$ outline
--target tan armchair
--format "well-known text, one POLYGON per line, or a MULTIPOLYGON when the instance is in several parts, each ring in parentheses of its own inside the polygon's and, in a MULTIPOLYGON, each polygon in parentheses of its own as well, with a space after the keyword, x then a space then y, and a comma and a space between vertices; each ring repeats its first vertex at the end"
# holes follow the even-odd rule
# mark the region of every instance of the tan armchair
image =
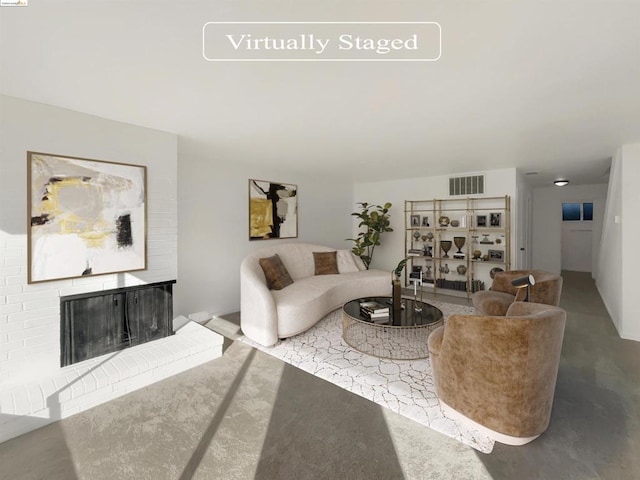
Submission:
POLYGON ((550 419, 567 313, 559 307, 526 302, 516 302, 511 305, 505 316, 456 315, 450 316, 445 325, 433 331, 429 337, 428 344, 436 391, 445 409, 457 414, 463 421, 470 420, 473 426, 480 427, 496 441, 512 445, 520 445, 530 442, 547 429, 550 419))
POLYGON ((492 285, 488 291, 479 291, 473 294, 472 299, 477 315, 505 315, 510 305, 515 301, 525 300, 526 288, 517 288, 511 285, 511 280, 528 275, 533 275, 536 284, 530 287, 530 302, 558 306, 560 301, 563 280, 561 276, 540 270, 513 270, 495 274, 492 285))

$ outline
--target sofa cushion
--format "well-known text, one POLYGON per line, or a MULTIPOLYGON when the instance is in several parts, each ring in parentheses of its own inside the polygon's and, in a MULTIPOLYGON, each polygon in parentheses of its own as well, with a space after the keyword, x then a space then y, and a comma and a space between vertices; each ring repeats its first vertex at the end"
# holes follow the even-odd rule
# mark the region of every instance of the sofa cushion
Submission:
POLYGON ((267 286, 270 290, 280 290, 289 285, 293 284, 293 281, 286 268, 282 262, 278 254, 274 254, 273 256, 259 259, 259 263, 263 270, 266 278, 267 286))
POLYGON ((336 251, 330 252, 311 252, 313 253, 315 269, 315 275, 320 275, 337 274, 339 273, 337 264, 336 251))
POLYGON ((340 274, 358 272, 359 268, 357 267, 352 254, 349 250, 337 250, 337 262, 338 270, 340 274))

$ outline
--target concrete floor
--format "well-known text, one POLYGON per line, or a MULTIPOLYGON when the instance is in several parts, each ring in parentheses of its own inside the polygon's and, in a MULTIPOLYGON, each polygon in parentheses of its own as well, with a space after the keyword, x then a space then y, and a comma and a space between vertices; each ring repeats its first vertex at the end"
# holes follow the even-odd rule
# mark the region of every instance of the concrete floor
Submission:
MULTIPOLYGON (((0 479, 271 479, 640 479, 640 381, 640 343, 619 339, 588 273, 562 272, 565 279, 562 306, 569 312, 550 428, 539 439, 524 447, 509 447, 497 443, 492 454, 485 455, 466 446, 245 345, 229 340, 223 357, 103 405, 0 444, 0 479)), ((232 339, 238 332, 232 325, 224 322, 211 327, 224 329, 232 339)), ((457 301, 440 295, 440 301, 457 301)))

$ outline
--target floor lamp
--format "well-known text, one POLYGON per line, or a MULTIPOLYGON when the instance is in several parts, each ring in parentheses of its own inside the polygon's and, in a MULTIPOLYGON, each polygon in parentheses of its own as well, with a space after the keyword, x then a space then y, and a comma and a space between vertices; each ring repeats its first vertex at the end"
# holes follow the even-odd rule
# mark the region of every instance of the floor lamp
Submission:
POLYGON ((524 301, 529 303, 530 299, 530 287, 535 285, 535 279, 532 274, 527 276, 519 277, 512 280, 511 284, 517 288, 526 288, 526 295, 524 301))

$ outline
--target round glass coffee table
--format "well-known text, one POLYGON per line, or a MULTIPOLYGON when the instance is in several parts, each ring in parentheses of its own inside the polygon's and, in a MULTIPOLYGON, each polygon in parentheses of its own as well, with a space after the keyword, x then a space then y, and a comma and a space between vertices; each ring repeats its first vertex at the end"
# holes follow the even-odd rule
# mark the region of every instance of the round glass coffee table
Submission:
POLYGON ((343 306, 343 338, 348 345, 361 352, 382 358, 406 360, 425 358, 429 356, 427 340, 431 332, 443 323, 443 314, 441 310, 427 303, 416 301, 406 298, 402 299, 404 307, 399 318, 394 318, 391 297, 372 297, 352 300, 343 306), (373 321, 361 314, 360 304, 370 300, 389 307, 389 318, 378 321, 373 321), (416 305, 420 310, 416 310, 416 305))

